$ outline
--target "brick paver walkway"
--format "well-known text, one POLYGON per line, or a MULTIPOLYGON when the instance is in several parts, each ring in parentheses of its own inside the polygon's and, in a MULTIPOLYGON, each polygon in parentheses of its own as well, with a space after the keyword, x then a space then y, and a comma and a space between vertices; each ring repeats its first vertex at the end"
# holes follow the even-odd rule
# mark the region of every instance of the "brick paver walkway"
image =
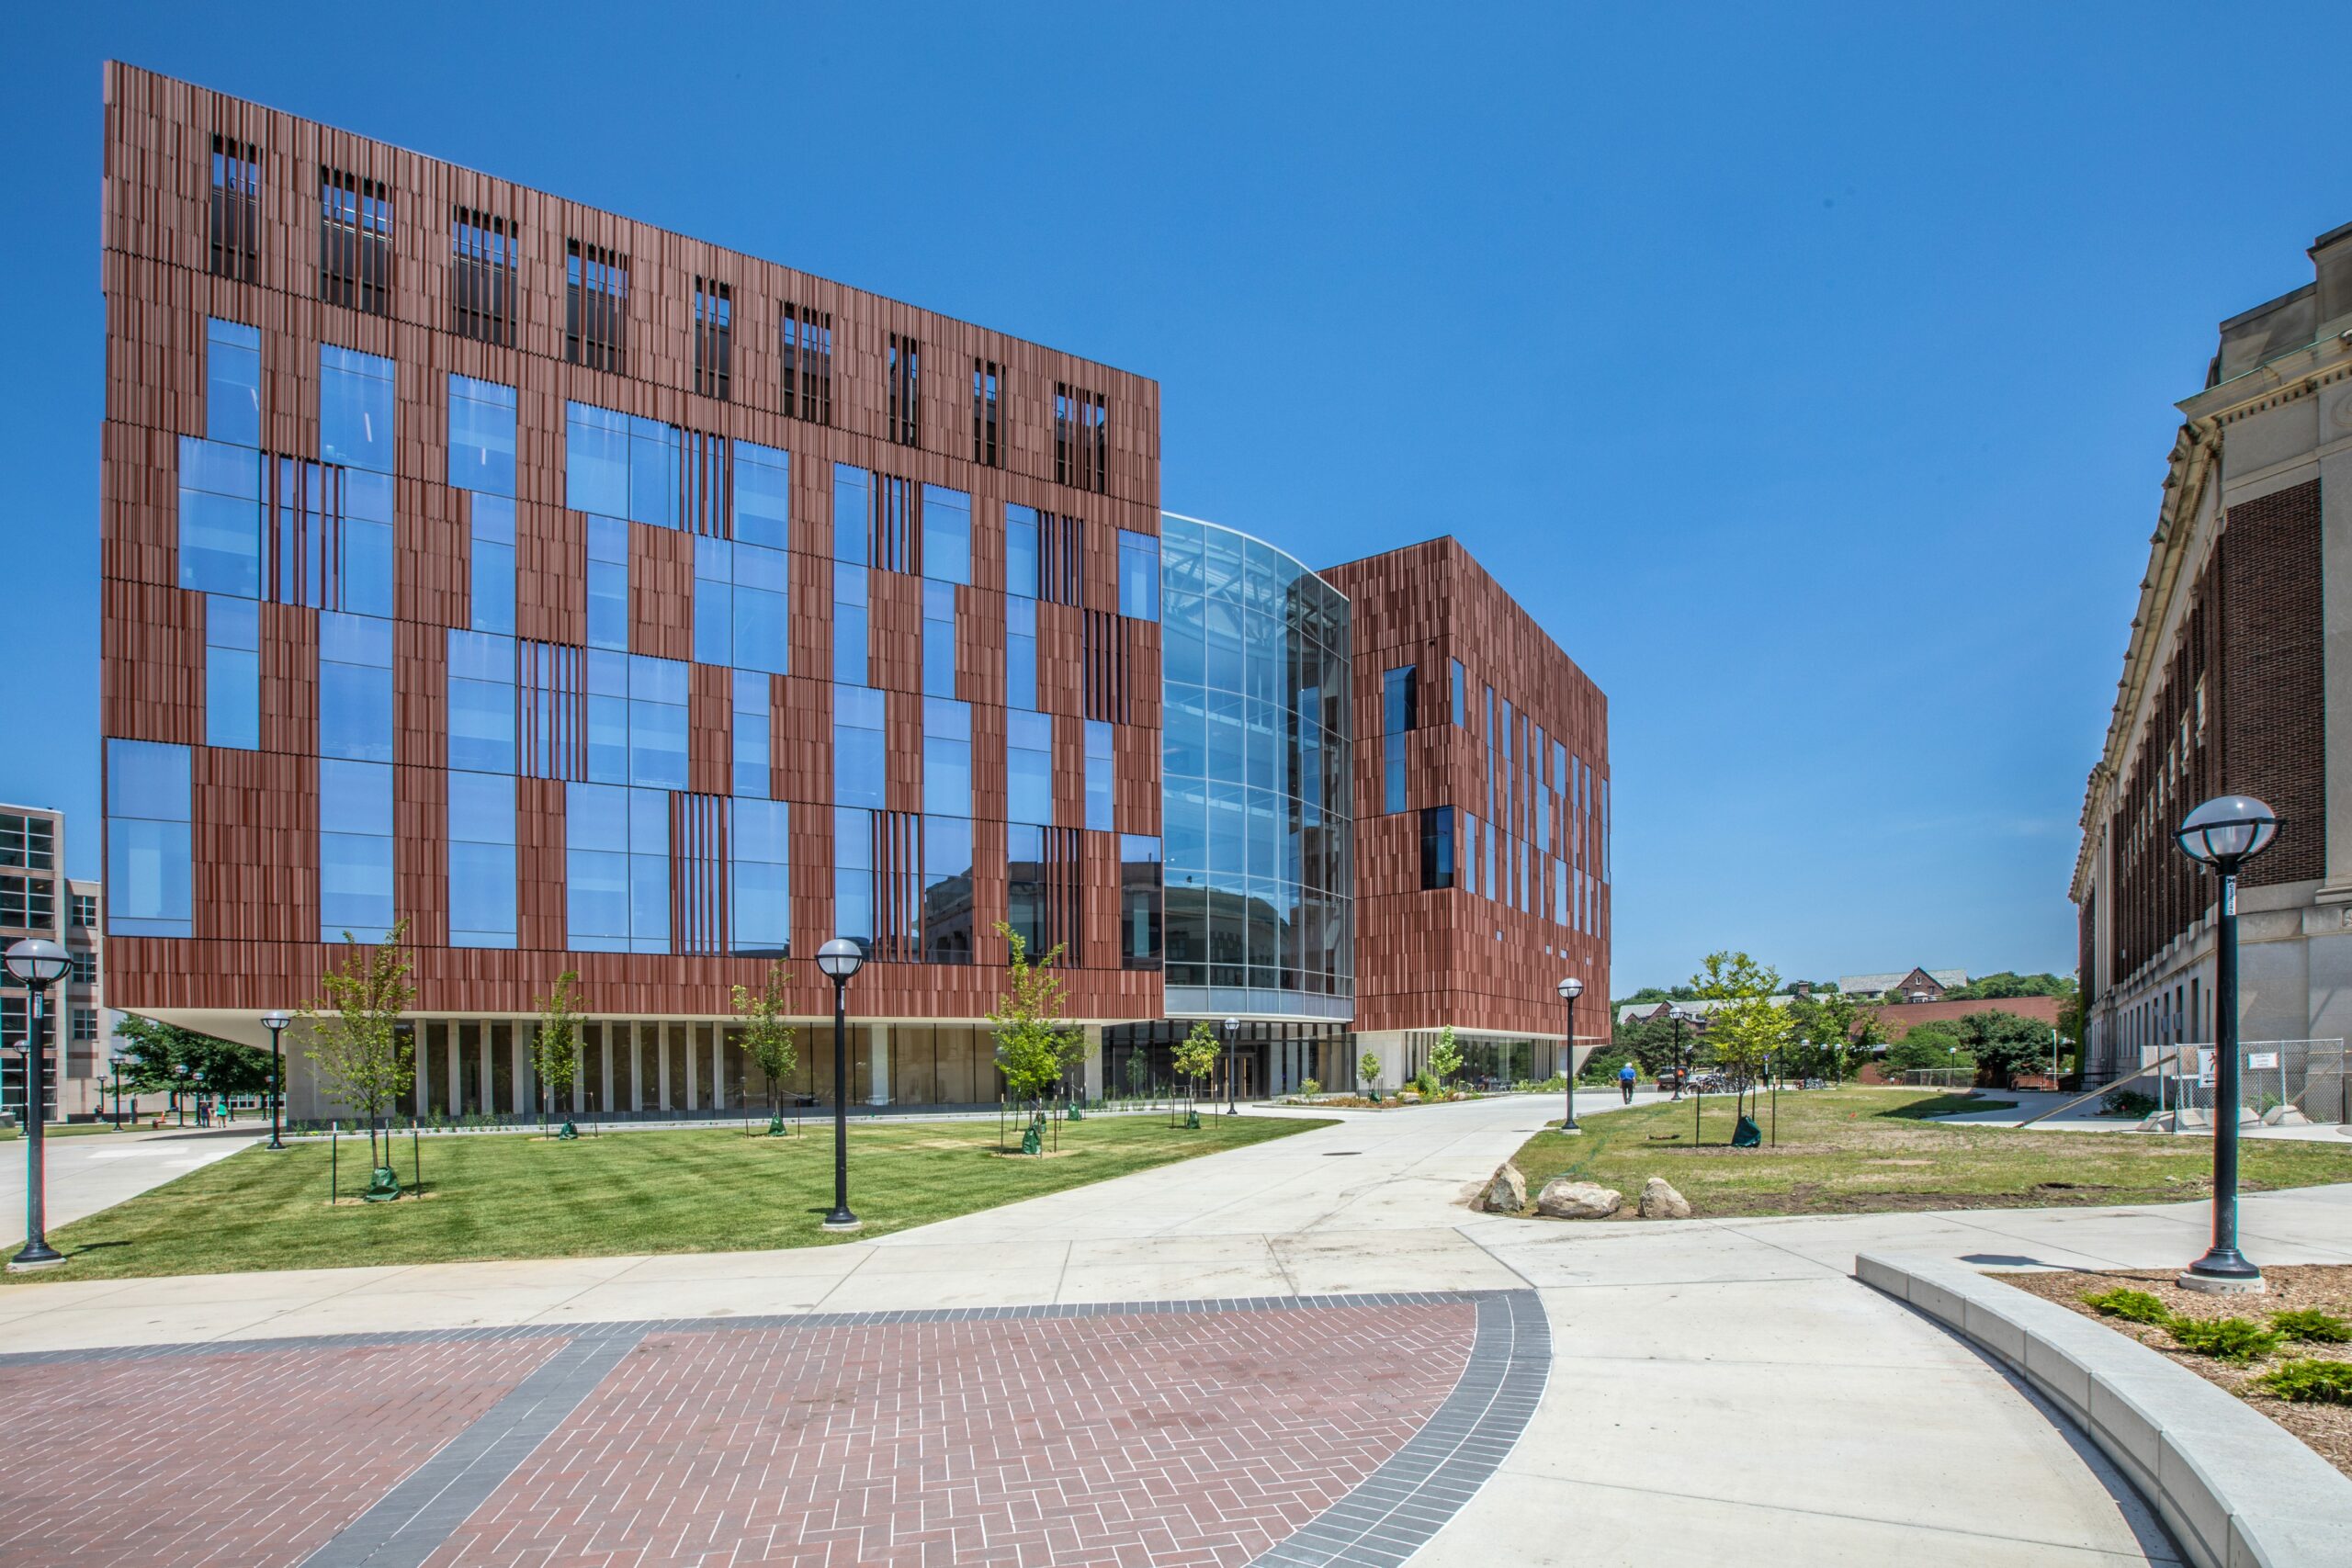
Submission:
POLYGON ((1412 1451, 1454 1449, 1464 1391, 1484 1388, 1507 1355, 1512 1308, 1466 1295, 986 1314, 888 1314, 874 1321, 726 1321, 361 1337, 301 1347, 78 1353, 0 1362, 0 1562, 248 1565, 648 1568, 654 1564, 1234 1565, 1250 1562, 1318 1519, 1326 1533, 1365 1496, 1411 1489, 1412 1451))

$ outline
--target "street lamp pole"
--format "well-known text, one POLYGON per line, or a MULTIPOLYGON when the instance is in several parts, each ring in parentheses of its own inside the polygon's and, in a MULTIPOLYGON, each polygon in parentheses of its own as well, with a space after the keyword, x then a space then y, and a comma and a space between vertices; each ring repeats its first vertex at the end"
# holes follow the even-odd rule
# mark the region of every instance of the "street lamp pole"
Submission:
POLYGON ((846 1109, 849 1075, 845 1027, 845 993, 847 982, 861 967, 865 955, 858 942, 838 936, 823 944, 816 957, 820 969, 832 980, 835 992, 834 1043, 834 1205, 821 1225, 828 1231, 847 1232, 857 1230, 862 1224, 848 1207, 847 1121, 846 1109))
POLYGON ((271 1135, 266 1148, 283 1151, 281 1137, 282 1089, 282 1063, 281 1034, 290 1021, 287 1013, 275 1010, 264 1015, 260 1021, 269 1032, 272 1045, 272 1073, 270 1088, 271 1110, 271 1135))
POLYGON ((46 1242, 44 1132, 46 1091, 46 998, 48 987, 67 973, 72 962, 62 948, 53 942, 36 938, 18 941, 7 949, 5 963, 9 975, 28 988, 29 995, 28 1038, 26 1043, 27 1233, 27 1243, 6 1266, 10 1272, 20 1272, 52 1268, 66 1260, 46 1242))
POLYGON ((1563 1122, 1560 1130, 1565 1134, 1581 1134, 1576 1119, 1574 1095, 1577 1068, 1575 1057, 1575 1031, 1576 1003, 1585 985, 1580 978, 1570 976, 1559 980, 1555 990, 1566 1006, 1566 1036, 1564 1070, 1566 1098, 1563 1122))
POLYGON ((2256 1293, 2266 1289, 2259 1269, 2244 1257, 2237 1245, 2237 1201, 2241 1092, 2239 1041, 2236 890, 2240 867, 2272 843, 2279 824, 2276 814, 2266 804, 2250 796, 2222 796, 2199 804, 2174 834, 2184 853, 2218 874, 2221 881, 2215 954, 2216 1089, 2214 1113, 2214 1189, 2211 1246, 2176 1280, 2180 1287, 2212 1293, 2256 1293))
POLYGON ((1238 1018, 1227 1017, 1223 1026, 1227 1043, 1226 1060, 1226 1073, 1227 1090, 1227 1105, 1226 1113, 1229 1116, 1236 1115, 1236 1080, 1238 1063, 1235 1052, 1239 1022, 1238 1018))

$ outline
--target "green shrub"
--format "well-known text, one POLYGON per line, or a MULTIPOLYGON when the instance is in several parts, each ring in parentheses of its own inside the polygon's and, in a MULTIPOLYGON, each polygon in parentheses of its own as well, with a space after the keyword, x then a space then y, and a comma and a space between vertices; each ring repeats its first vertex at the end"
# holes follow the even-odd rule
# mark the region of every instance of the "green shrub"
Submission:
POLYGON ((2290 1339, 2309 1342, 2339 1343, 2352 1342, 2352 1324, 2319 1309, 2294 1309, 2271 1314, 2271 1327, 2290 1339))
POLYGON ((2104 1292, 2086 1294, 2081 1299, 2102 1315, 2119 1317, 2134 1322, 2160 1326, 2167 1325, 2172 1315, 2157 1297, 2147 1292, 2120 1287, 2104 1292))
POLYGON ((2247 1318, 2234 1316, 2216 1319, 2173 1318, 2166 1325, 2176 1342, 2184 1349, 2235 1364, 2245 1364, 2277 1352, 2283 1342, 2283 1336, 2247 1318))
POLYGON ((1309 1098, 1318 1095, 1322 1092, 1322 1087, 1317 1079, 1310 1077, 1302 1081, 1299 1087, 1299 1093, 1309 1098))
POLYGON ((2254 1380, 2251 1386, 2283 1401, 2352 1404, 2352 1363, 2312 1358, 2297 1358, 2285 1362, 2254 1380))
POLYGON ((2157 1110, 2157 1102, 2148 1095, 2132 1090, 2118 1090, 2106 1095, 2101 1100, 2100 1105, 2102 1113, 2136 1118, 2143 1118, 2157 1110))

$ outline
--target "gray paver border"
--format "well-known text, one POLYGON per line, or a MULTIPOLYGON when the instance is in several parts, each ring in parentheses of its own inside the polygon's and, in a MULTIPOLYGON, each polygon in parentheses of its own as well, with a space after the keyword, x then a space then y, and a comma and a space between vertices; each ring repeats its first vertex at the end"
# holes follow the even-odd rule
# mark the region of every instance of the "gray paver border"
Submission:
POLYGON ((2306 1568, 2340 1564, 2352 1530, 2352 1482, 2287 1431, 2211 1382, 2120 1333, 1961 1263, 1915 1254, 1862 1254, 1856 1258, 1855 1277, 1938 1321, 2024 1378, 2106 1453, 2154 1509, 2196 1568, 2306 1568))

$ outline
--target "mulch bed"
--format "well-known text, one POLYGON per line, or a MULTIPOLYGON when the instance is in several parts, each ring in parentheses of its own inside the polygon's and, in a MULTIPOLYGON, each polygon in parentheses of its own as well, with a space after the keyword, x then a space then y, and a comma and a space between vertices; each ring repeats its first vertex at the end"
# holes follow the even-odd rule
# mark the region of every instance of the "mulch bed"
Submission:
POLYGON ((2346 1475, 2352 1477, 2352 1405, 2285 1402, 2249 1388, 2252 1380, 2286 1359, 2303 1358, 2352 1361, 2352 1345, 2289 1341, 2276 1356, 2243 1367, 2180 1350, 2163 1328, 2100 1315, 2080 1297, 2120 1288, 2142 1290, 2159 1298, 2170 1313, 2188 1318, 2248 1317, 2267 1325, 2270 1314, 2312 1307, 2352 1320, 2352 1265, 2265 1267, 2266 1292, 2254 1297, 2219 1297, 2184 1290, 2175 1283, 2178 1270, 2000 1272, 1993 1276, 2098 1321, 2233 1393, 2300 1439, 2346 1475))

